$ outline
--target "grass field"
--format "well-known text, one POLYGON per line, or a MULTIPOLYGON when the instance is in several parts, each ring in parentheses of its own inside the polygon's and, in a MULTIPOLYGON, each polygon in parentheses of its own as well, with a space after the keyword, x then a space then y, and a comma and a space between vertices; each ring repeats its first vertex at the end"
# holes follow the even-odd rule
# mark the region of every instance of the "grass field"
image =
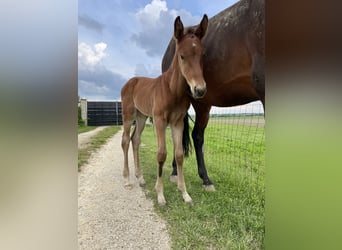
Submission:
POLYGON ((156 193, 154 189, 157 171, 156 156, 156 138, 152 126, 146 126, 142 136, 142 144, 140 150, 140 156, 143 174, 147 184, 145 189, 147 194, 155 203, 156 210, 168 223, 172 239, 173 249, 263 249, 263 244, 265 229, 264 198, 264 129, 257 126, 245 126, 210 122, 205 133, 205 156, 208 173, 216 188, 216 192, 207 192, 202 189, 202 182, 197 173, 197 166, 194 153, 184 161, 184 174, 188 192, 193 200, 193 206, 189 206, 184 203, 176 185, 169 182, 168 178, 171 172, 172 148, 169 129, 167 129, 168 145, 168 158, 163 172, 164 192, 167 203, 166 207, 157 207, 156 202, 156 193))

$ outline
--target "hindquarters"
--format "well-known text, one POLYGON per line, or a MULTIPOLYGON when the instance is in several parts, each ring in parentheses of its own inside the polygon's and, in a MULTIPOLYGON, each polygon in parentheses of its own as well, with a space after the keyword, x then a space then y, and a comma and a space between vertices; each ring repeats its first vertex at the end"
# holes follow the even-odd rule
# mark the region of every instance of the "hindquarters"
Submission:
POLYGON ((123 175, 125 179, 125 183, 124 186, 129 189, 132 188, 132 183, 130 182, 130 178, 128 162, 128 153, 130 142, 132 142, 133 150, 134 161, 135 171, 135 175, 138 181, 140 186, 146 185, 140 169, 139 154, 140 137, 142 132, 144 128, 147 117, 142 113, 138 110, 134 103, 135 90, 139 81, 139 78, 132 78, 125 84, 121 91, 122 107, 123 125, 123 129, 122 140, 121 144, 124 155, 124 164, 123 175), (135 127, 133 132, 131 136, 131 127, 135 120, 135 127))
POLYGON ((250 7, 251 9, 249 18, 250 20, 250 31, 248 37, 248 43, 249 47, 252 57, 252 81, 257 92, 259 97, 265 108, 265 75, 264 71, 265 63, 265 11, 264 0, 253 0, 250 7))
POLYGON ((121 90, 122 113, 123 118, 123 122, 128 121, 133 121, 134 119, 135 111, 136 113, 135 108, 133 100, 134 94, 135 85, 137 84, 138 80, 136 77, 132 78, 125 84, 121 90))

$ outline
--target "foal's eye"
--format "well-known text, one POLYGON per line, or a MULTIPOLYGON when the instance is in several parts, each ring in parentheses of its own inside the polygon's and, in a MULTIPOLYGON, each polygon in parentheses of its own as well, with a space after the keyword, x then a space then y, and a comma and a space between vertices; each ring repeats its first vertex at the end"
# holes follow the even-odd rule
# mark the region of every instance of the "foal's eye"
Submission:
POLYGON ((183 61, 184 60, 184 56, 182 55, 180 55, 180 57, 183 61))

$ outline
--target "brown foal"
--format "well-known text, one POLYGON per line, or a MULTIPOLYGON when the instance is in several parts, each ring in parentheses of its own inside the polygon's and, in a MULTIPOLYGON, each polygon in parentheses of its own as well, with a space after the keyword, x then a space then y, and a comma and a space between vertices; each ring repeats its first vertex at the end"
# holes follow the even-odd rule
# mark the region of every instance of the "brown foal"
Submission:
POLYGON ((124 166, 123 175, 125 179, 125 188, 132 188, 129 178, 128 157, 128 152, 130 141, 132 141, 134 158, 135 171, 135 175, 141 186, 146 185, 140 170, 139 153, 140 137, 148 117, 153 117, 157 140, 158 147, 157 156, 158 169, 157 170, 157 180, 155 186, 159 205, 165 205, 166 201, 163 193, 162 170, 167 154, 166 150, 165 133, 168 123, 171 128, 174 147, 174 152, 178 173, 178 188, 182 193, 183 198, 186 203, 192 203, 192 199, 187 192, 183 174, 183 149, 182 145, 183 119, 190 105, 189 94, 189 88, 192 97, 196 99, 201 98, 206 94, 206 84, 203 75, 203 63, 202 59, 204 52, 201 41, 206 32, 208 24, 208 18, 205 14, 197 29, 184 35, 184 27, 180 18, 176 18, 174 24, 174 37, 176 44, 175 54, 169 69, 157 78, 135 77, 131 78, 124 86, 121 91, 123 122, 122 148, 124 153, 124 166), (135 120, 135 128, 131 137, 130 135, 130 128, 135 120))

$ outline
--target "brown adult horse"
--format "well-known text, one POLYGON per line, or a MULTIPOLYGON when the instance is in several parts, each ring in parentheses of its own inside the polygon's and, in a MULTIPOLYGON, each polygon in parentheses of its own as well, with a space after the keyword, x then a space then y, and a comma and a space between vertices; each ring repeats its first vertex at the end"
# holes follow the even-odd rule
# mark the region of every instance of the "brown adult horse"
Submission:
MULTIPOLYGON (((264 65, 265 60, 264 37, 264 0, 242 0, 209 19, 208 31, 206 36, 202 42, 205 48, 204 65, 203 73, 207 84, 207 93, 203 99, 198 100, 191 98, 191 102, 196 113, 196 118, 194 127, 192 132, 192 136, 195 148, 199 175, 203 180, 203 187, 209 190, 215 190, 215 189, 208 177, 204 161, 202 148, 204 140, 204 131, 208 123, 211 106, 227 107, 245 104, 254 101, 261 100, 265 109, 265 88, 264 65)), ((171 41, 165 53, 162 63, 162 71, 164 72, 169 66, 175 50, 174 43, 171 41)), ((177 174, 177 170, 174 166, 171 178, 177 174)), ((190 27, 187 32, 192 32, 196 27, 190 27)), ((188 118, 185 116, 184 123, 188 124, 188 118)))
POLYGON ((140 137, 145 125, 147 117, 153 117, 157 137, 158 149, 157 155, 158 169, 157 181, 155 186, 159 205, 165 205, 166 202, 163 193, 162 170, 166 157, 165 132, 167 125, 170 124, 174 148, 174 152, 178 175, 178 187, 182 194, 183 198, 186 203, 193 202, 186 190, 183 174, 183 153, 182 142, 183 120, 190 105, 190 100, 186 90, 189 85, 193 99, 202 98, 206 92, 206 84, 204 80, 202 70, 203 66, 202 59, 204 52, 201 41, 206 32, 208 23, 208 19, 205 14, 200 24, 196 29, 193 34, 184 34, 184 28, 179 16, 175 19, 174 26, 175 51, 171 65, 167 71, 160 76, 154 79, 143 77, 134 77, 128 81, 121 91, 123 122, 122 148, 124 153, 124 167, 123 174, 126 181, 125 186, 130 189, 128 161, 128 151, 130 140, 132 140, 135 169, 135 173, 140 185, 144 185, 145 182, 140 171, 139 154, 140 137), (132 137, 130 137, 130 129, 134 119, 136 123, 132 137))

